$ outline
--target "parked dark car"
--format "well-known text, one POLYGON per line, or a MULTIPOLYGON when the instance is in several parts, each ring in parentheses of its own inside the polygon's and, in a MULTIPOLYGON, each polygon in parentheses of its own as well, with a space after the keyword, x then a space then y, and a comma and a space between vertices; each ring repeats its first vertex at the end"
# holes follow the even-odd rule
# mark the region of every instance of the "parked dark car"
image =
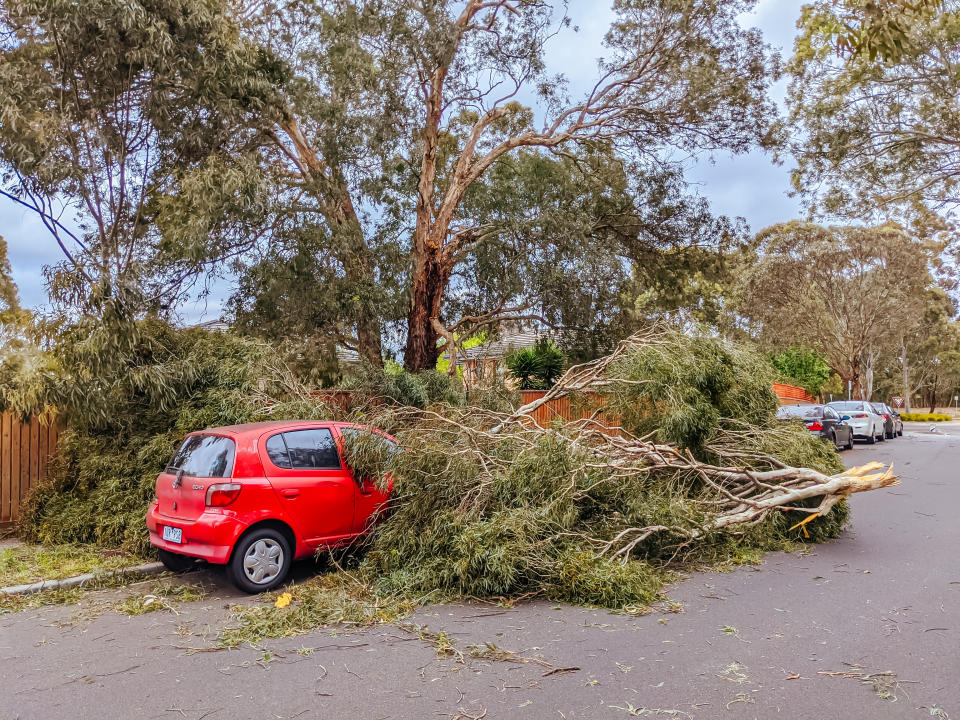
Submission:
POLYGON ((877 412, 881 414, 884 419, 884 426, 885 436, 891 439, 897 436, 902 436, 903 432, 903 424, 899 413, 885 403, 872 403, 877 412))
POLYGON ((777 412, 777 418, 781 420, 799 419, 815 435, 826 441, 832 442, 838 450, 853 449, 853 430, 832 407, 821 405, 787 405, 779 408, 777 412))

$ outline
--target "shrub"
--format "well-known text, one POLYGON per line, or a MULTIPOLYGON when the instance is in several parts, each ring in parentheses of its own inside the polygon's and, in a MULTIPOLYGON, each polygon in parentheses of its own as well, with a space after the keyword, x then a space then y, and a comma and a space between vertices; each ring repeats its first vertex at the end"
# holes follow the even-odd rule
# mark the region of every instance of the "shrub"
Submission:
POLYGON ((942 422, 952 420, 952 416, 940 413, 901 413, 901 418, 903 421, 922 422, 942 422))
POLYGON ((73 332, 47 356, 41 372, 32 374, 28 367, 16 370, 21 392, 7 397, 25 401, 12 408, 26 414, 48 406, 62 408, 68 424, 49 469, 49 481, 35 490, 26 502, 20 528, 25 539, 42 543, 78 542, 117 546, 140 553, 150 552, 144 520, 157 477, 186 433, 207 427, 271 419, 327 417, 331 410, 319 403, 298 399, 282 386, 278 359, 269 346, 227 333, 211 333, 200 329, 180 330, 153 319, 121 328, 127 336, 112 340, 92 332, 87 347, 78 347, 73 332), (100 358, 97 347, 111 349, 112 357, 100 358), (48 372, 51 365, 59 366, 59 373, 48 372))
POLYGON ((814 351, 804 347, 792 347, 782 352, 771 355, 770 360, 784 381, 801 387, 811 394, 817 397, 830 378, 830 368, 823 358, 814 351))
POLYGON ((508 355, 505 359, 505 363, 510 372, 519 381, 520 390, 543 389, 548 389, 553 386, 562 374, 565 362, 563 354, 553 341, 547 338, 539 338, 532 347, 520 349, 508 355))

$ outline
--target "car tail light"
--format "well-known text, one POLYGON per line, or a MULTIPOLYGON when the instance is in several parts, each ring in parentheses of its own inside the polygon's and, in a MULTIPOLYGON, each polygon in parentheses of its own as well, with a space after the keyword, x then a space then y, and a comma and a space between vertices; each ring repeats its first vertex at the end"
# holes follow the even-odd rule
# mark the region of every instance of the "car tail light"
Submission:
POLYGON ((885 421, 888 421, 889 419, 889 414, 884 414, 883 417, 885 421))
POLYGON ((807 428, 812 431, 822 431, 823 427, 819 421, 815 421, 807 425, 807 428))
POLYGON ((869 416, 865 413, 857 413, 852 416, 854 418, 866 418, 869 416))
POLYGON ((208 487, 207 491, 205 504, 209 507, 222 507, 227 506, 233 502, 239 495, 242 485, 234 483, 226 483, 222 484, 213 484, 208 487))

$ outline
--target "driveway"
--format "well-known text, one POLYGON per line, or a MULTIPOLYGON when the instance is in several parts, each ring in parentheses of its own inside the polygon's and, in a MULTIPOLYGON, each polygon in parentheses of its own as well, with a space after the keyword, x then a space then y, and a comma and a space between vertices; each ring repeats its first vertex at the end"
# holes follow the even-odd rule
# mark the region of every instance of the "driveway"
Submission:
POLYGON ((844 454, 848 465, 875 459, 895 463, 902 485, 853 497, 853 522, 842 538, 801 553, 768 555, 764 566, 695 575, 669 589, 681 612, 658 611, 639 618, 536 601, 509 609, 481 604, 428 607, 410 621, 447 635, 465 655, 438 655, 430 639, 392 626, 356 631, 337 627, 230 651, 204 652, 237 596, 215 573, 204 573, 212 596, 168 612, 129 617, 90 606, 41 609, 0 617, 0 718, 178 718, 222 720, 237 718, 553 718, 789 718, 818 719, 960 718, 960 426, 950 424, 934 435, 910 426, 904 437, 844 454), (480 658, 469 657, 468 646, 479 646, 480 658))

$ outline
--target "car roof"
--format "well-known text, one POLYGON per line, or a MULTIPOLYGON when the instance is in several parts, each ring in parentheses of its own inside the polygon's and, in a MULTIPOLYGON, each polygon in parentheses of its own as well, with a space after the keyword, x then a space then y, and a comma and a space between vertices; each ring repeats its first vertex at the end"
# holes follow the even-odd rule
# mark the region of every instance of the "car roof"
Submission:
POLYGON ((258 435, 263 432, 275 429, 313 427, 332 427, 349 426, 353 423, 326 421, 304 420, 285 420, 283 421, 268 421, 207 428, 189 434, 204 434, 227 435, 236 437, 252 435, 258 435))

